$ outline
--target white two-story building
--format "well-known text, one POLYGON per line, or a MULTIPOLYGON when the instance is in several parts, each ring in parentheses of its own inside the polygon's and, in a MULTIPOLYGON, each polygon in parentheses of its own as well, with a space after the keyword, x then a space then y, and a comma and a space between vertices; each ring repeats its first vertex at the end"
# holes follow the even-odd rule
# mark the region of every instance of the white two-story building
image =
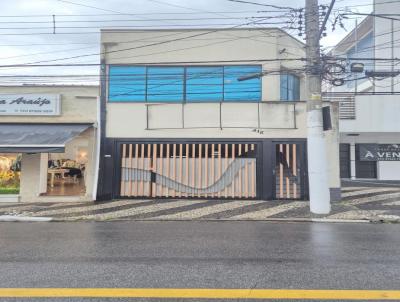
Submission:
MULTIPOLYGON (((354 179, 400 180, 400 122, 399 118, 400 106, 400 76, 372 77, 365 77, 365 73, 354 73, 345 84, 332 90, 340 101, 340 150, 341 178, 354 179)), ((400 22, 390 18, 390 14, 400 11, 400 2, 393 1, 375 0, 374 7, 374 16, 369 16, 357 25, 333 50, 334 55, 350 58, 349 64, 357 62, 363 63, 366 71, 400 71, 399 61, 400 53, 400 22)))
MULTIPOLYGON (((101 66, 102 145, 98 191, 98 199, 143 197, 190 198, 274 199, 308 199, 306 147, 306 108, 304 86, 304 45, 283 31, 275 28, 251 29, 237 29, 124 30, 108 29, 102 31, 101 38, 102 53, 101 66)), ((340 198, 339 157, 337 127, 337 106, 332 104, 333 130, 325 132, 328 149, 329 183, 333 200, 340 198)))

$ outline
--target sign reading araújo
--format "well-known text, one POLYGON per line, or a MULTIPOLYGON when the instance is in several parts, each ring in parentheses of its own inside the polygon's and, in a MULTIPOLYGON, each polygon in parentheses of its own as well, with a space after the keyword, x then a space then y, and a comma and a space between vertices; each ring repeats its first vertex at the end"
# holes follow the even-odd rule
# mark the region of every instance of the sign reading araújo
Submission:
POLYGON ((43 116, 48 115, 52 116, 61 114, 61 110, 60 95, 56 94, 0 94, 0 115, 30 115, 43 116))
POLYGON ((361 161, 400 161, 400 144, 359 144, 359 156, 361 161))

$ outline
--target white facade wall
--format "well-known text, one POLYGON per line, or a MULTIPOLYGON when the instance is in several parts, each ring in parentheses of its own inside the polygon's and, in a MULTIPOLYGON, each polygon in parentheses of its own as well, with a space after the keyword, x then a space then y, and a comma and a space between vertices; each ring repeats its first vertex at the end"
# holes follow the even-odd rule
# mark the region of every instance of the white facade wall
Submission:
MULTIPOLYGON (((192 62, 210 62, 209 65, 223 65, 262 64, 263 70, 268 71, 277 71, 285 68, 290 69, 303 67, 305 62, 297 61, 273 61, 274 59, 295 58, 305 57, 304 45, 279 29, 258 30, 254 29, 237 29, 235 30, 221 30, 205 35, 164 44, 141 48, 141 46, 164 41, 168 38, 175 39, 201 34, 214 30, 158 30, 109 32, 105 29, 102 33, 102 44, 106 53, 104 57, 107 64, 167 64, 171 62, 181 62, 174 65, 200 65, 192 62), (256 61, 261 59, 273 60, 268 62, 256 61), (117 52, 128 48, 134 48, 131 50, 117 52), (135 41, 130 44, 126 41, 135 41)), ((215 126, 215 129, 191 129, 190 131, 183 129, 168 130, 167 128, 180 128, 182 124, 182 109, 180 105, 150 105, 149 128, 162 128, 157 130, 146 130, 146 103, 107 103, 107 116, 106 135, 110 137, 220 137, 252 137, 251 127, 257 128, 256 104, 225 104, 222 112, 223 124, 240 128, 219 130, 219 104, 215 103, 195 104, 186 104, 184 111, 186 127, 215 126)), ((297 128, 290 133, 284 129, 293 128, 293 105, 272 105, 268 107, 262 106, 262 122, 261 127, 284 128, 283 131, 264 131, 265 137, 306 137, 305 131, 304 106, 300 105, 296 114, 298 119, 297 128)), ((262 79, 262 102, 280 101, 280 75, 266 75, 262 79)), ((304 77, 302 77, 300 91, 302 100, 304 100, 304 77)), ((259 138, 261 134, 255 134, 259 138)))
POLYGON ((400 121, 399 117, 400 107, 400 96, 396 95, 359 95, 355 97, 355 114, 356 118, 353 120, 340 120, 340 132, 344 134, 349 133, 358 133, 362 135, 364 133, 400 133, 400 121))

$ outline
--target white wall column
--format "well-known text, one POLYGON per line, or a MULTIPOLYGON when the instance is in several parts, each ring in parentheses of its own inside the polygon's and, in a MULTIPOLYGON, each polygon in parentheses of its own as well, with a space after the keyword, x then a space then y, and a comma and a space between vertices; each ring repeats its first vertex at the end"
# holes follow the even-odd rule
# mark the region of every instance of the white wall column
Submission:
POLYGON ((39 194, 47 193, 47 178, 48 170, 47 172, 48 166, 48 157, 49 159, 48 153, 41 153, 40 156, 40 165, 39 180, 40 178, 39 185, 39 194))
POLYGON ((351 179, 356 179, 356 158, 355 143, 353 142, 354 143, 350 143, 350 175, 351 179))
POLYGON ((36 200, 39 194, 39 179, 38 174, 40 171, 40 154, 37 153, 33 154, 28 154, 24 153, 26 154, 22 154, 21 167, 20 193, 22 202, 31 202, 36 200))

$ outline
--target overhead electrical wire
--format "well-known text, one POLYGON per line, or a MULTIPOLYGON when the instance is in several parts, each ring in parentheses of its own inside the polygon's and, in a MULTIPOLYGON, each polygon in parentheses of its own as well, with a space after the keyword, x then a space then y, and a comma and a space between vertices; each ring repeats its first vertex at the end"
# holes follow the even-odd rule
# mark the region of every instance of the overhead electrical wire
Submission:
MULTIPOLYGON (((124 13, 124 12, 108 14, 54 14, 55 17, 94 17, 117 16, 144 16, 167 15, 190 15, 205 14, 205 12, 162 12, 140 13, 124 13)), ((51 19, 53 16, 52 14, 44 15, 36 15, 30 14, 32 15, 0 15, 0 18, 24 18, 24 19, 28 17, 33 18, 47 18, 51 19)), ((246 11, 208 11, 209 13, 234 14, 241 14, 246 13, 253 14, 259 12, 256 10, 248 10, 246 11)), ((283 12, 280 10, 273 11, 264 11, 270 13, 283 12)))
MULTIPOLYGON (((276 18, 274 17, 279 18, 284 17, 282 16, 277 16, 273 17, 275 16, 271 16, 264 19, 276 18)), ((252 22, 249 23, 259 23, 261 22, 254 21, 252 22)), ((266 23, 265 21, 264 23, 266 23)))
POLYGON ((297 8, 286 6, 282 6, 270 4, 261 3, 249 1, 239 0, 227 0, 227 1, 240 3, 247 4, 257 5, 260 6, 269 7, 282 10, 294 10, 297 8))
MULTIPOLYGON (((153 62, 144 62, 136 63, 133 65, 157 65, 186 64, 198 64, 205 63, 203 64, 214 63, 226 63, 261 62, 265 62, 288 61, 306 61, 306 57, 301 57, 297 58, 285 58, 263 59, 245 59, 223 60, 214 60, 192 61, 175 61, 153 62)), ((4 67, 5 68, 11 67, 15 68, 19 67, 23 68, 38 67, 78 67, 93 66, 110 65, 114 65, 112 64, 90 63, 70 63, 66 64, 32 64, 28 65, 24 64, 16 64, 0 65, 0 68, 4 67)))
MULTIPOLYGON (((157 19, 144 19, 146 20, 138 19, 128 19, 96 20, 57 20, 56 23, 96 23, 117 22, 151 22, 158 21, 156 22, 165 21, 188 21, 211 20, 227 20, 231 19, 235 20, 252 19, 261 19, 266 18, 275 19, 284 17, 287 15, 280 15, 278 16, 255 16, 233 17, 207 17, 185 18, 179 18, 157 19)), ((0 24, 46 24, 53 25, 53 21, 0 21, 0 24)), ((22 29, 18 27, 16 28, 10 28, 13 29, 22 29)), ((54 26, 48 26, 52 28, 54 26)))
MULTIPOLYGON (((156 46, 177 41, 183 41, 187 39, 193 38, 222 30, 231 29, 229 28, 220 28, 187 37, 183 37, 162 41, 158 41, 151 43, 123 49, 112 50, 96 53, 73 56, 62 58, 58 58, 50 60, 43 60, 35 62, 18 64, 0 65, 0 68, 15 67, 48 67, 63 66, 67 67, 98 66, 101 64, 40 64, 43 63, 55 62, 65 60, 75 59, 93 56, 97 56, 108 53, 121 52, 148 47, 156 46)), ((223 41, 219 41, 202 45, 195 46, 184 48, 169 50, 171 52, 176 51, 180 51, 208 46, 213 44, 226 43, 244 38, 242 37, 236 37, 238 38, 223 41)), ((364 60, 388 62, 399 61, 398 58, 389 59, 383 58, 356 58, 354 57, 349 60, 364 60)), ((50 29, 53 27, 33 27, 27 28, 19 27, 17 28, 0 28, 0 30, 22 30, 27 29, 31 30, 40 29, 50 29)), ((57 0, 57 1, 112 12, 116 12, 114 11, 85 5, 69 1, 61 0, 57 0)), ((61 26, 56 29, 75 29, 98 28, 94 26, 77 26, 75 27, 61 26)), ((290 11, 296 8, 269 5, 264 5, 260 3, 256 3, 259 5, 274 7, 280 10, 286 10, 290 11)), ((234 20, 243 18, 222 17, 220 18, 205 18, 202 20, 218 20, 229 19, 234 20)), ((300 57, 301 58, 276 59, 272 61, 288 61, 293 60, 298 61, 302 61, 305 59, 300 57)), ((144 21, 178 21, 175 19, 166 19, 162 20, 158 19, 142 20, 133 21, 131 22, 144 21)), ((150 2, 154 2, 172 6, 178 6, 176 5, 156 0, 149 0, 150 2)), ((257 26, 261 24, 260 20, 258 20, 245 24, 248 25, 257 26)), ((72 22, 76 23, 85 22, 78 20, 72 20, 68 21, 58 21, 56 22, 65 23, 72 22)), ((22 56, 31 56, 49 53, 54 53, 52 52, 45 52, 43 53, 20 55, 22 56)), ((271 16, 267 19, 277 19, 287 17, 285 16, 271 16)), ((146 56, 145 54, 140 54, 128 57, 119 57, 122 58, 128 58, 146 56)), ((233 2, 241 2, 255 4, 254 2, 235 0, 229 0, 233 2)), ((118 29, 107 30, 107 33, 116 32, 127 32, 125 31, 118 31, 118 29)), ((86 79, 93 77, 88 75, 83 75, 77 78, 86 79)), ((245 17, 245 19, 263 19, 262 17, 245 17)), ((169 26, 189 26, 184 24, 169 24, 169 26)), ((215 24, 215 26, 230 26, 234 24, 215 24)), ((104 22, 126 22, 123 20, 117 21, 105 20, 104 22)), ((52 22, 35 21, 39 24, 46 24, 52 22)), ((131 28, 136 26, 123 25, 119 27, 131 28)), ((254 60, 254 62, 269 62, 266 60, 254 60)), ((7 77, 11 78, 13 75, 5 75, 4 77, 0 75, 0 77, 6 78, 7 77)), ((289 22, 277 22, 273 24, 286 24, 289 22)), ((349 59, 350 58, 335 57, 339 60, 349 59)), ((242 24, 236 24, 234 27, 246 26, 242 24)), ((176 64, 176 62, 169 63, 165 62, 161 64, 176 64)), ((100 22, 99 20, 92 20, 91 23, 100 22)), ((1 58, 0 59, 7 59, 21 56, 1 58)), ((77 34, 75 33, 64 33, 60 32, 59 34, 77 34)), ((186 64, 189 62, 180 62, 177 64, 186 64)), ((150 25, 150 27, 160 27, 157 25, 150 25)), ((180 8, 191 9, 183 6, 179 6, 180 8)), ((118 12, 117 11, 115 15, 124 15, 118 12)), ((146 65, 151 65, 151 63, 140 63, 146 65)), ((36 79, 47 78, 38 76, 36 79)), ((63 52, 63 50, 53 51, 55 52, 63 52)), ((201 12, 202 15, 210 12, 201 12)), ((68 78, 68 76, 60 76, 63 78, 68 78)), ((149 55, 153 55, 158 53, 150 53, 149 55)), ((92 75, 98 78, 99 78, 99 75, 92 75)), ((48 78, 52 78, 53 76, 48 75, 48 78)), ((249 60, 242 60, 245 62, 249 62, 249 60)), ((202 26, 200 25, 190 25, 193 26, 202 26)), ((191 10, 198 11, 197 9, 193 9, 191 10)), ((73 49, 68 50, 73 52, 73 49)), ((200 63, 207 63, 205 62, 197 62, 200 63)), ((28 76, 24 78, 30 78, 28 76)), ((263 41, 255 40, 261 42, 263 41)))
MULTIPOLYGON (((56 29, 92 29, 96 28, 101 29, 106 29, 125 28, 134 29, 139 28, 137 29, 150 28, 160 28, 160 25, 120 25, 114 26, 60 26, 56 29)), ((53 29, 53 27, 17 27, 9 28, 0 27, 0 30, 24 30, 47 29, 53 29)), ((169 27, 185 27, 183 28, 192 27, 205 27, 205 24, 170 24, 169 27)), ((235 23, 208 23, 207 26, 209 28, 215 26, 231 26, 238 25, 235 23)), ((271 24, 269 25, 278 24, 288 24, 284 21, 268 22, 264 21, 258 24, 271 24)), ((1 36, 4 33, 0 33, 1 36)), ((52 32, 48 34, 53 34, 52 32)))
MULTIPOLYGON (((351 46, 355 44, 361 40, 365 35, 361 37, 360 37, 356 40, 353 39, 353 40, 346 42, 339 43, 336 45, 327 46, 324 48, 334 48, 338 46, 345 46, 346 49, 346 46, 351 46)), ((400 32, 400 29, 399 29, 392 31, 390 30, 374 34, 374 37, 379 37, 391 34, 393 33, 400 32)))
POLYGON ((215 33, 222 30, 238 28, 243 26, 250 25, 259 21, 254 21, 243 24, 236 25, 228 28, 220 28, 207 31, 183 37, 176 38, 148 44, 132 47, 122 49, 106 51, 98 53, 85 54, 67 57, 48 60, 42 60, 33 62, 23 63, 27 65, 43 63, 53 62, 65 60, 81 58, 85 57, 96 56, 113 53, 133 50, 138 49, 166 44, 179 41, 201 36, 208 35, 212 33, 215 33))

